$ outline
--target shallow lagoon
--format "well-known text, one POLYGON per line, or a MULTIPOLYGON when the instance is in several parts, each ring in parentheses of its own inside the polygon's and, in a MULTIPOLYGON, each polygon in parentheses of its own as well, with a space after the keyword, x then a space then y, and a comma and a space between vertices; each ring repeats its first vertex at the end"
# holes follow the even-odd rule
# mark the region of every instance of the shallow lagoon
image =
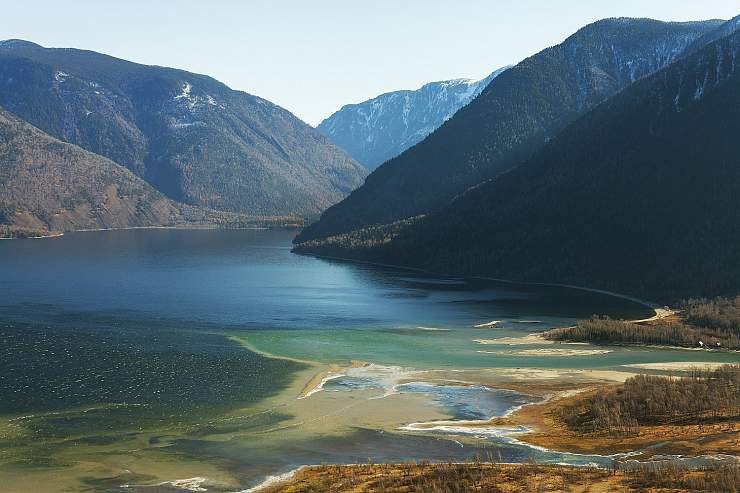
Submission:
MULTIPOLYGON (((695 351, 611 348, 609 353, 568 357, 516 354, 533 346, 483 346, 474 339, 521 336, 599 313, 624 318, 640 318, 650 312, 635 302, 581 290, 454 279, 299 256, 290 253, 291 231, 134 230, 69 234, 59 238, 0 242, 0 458, 0 474, 11 491, 26 491, 30 484, 45 485, 45 490, 142 491, 159 482, 203 477, 194 483, 169 483, 165 488, 178 491, 196 484, 214 491, 237 491, 301 463, 420 460, 459 460, 494 455, 501 460, 586 463, 606 460, 538 451, 496 436, 401 431, 410 422, 446 419, 481 419, 532 400, 525 395, 483 387, 466 380, 477 371, 499 368, 579 368, 618 369, 629 363, 698 360, 695 351), (329 379, 321 390, 304 399, 298 398, 311 378, 330 364, 348 364, 356 360, 375 364, 329 379), (498 319, 495 327, 473 327, 498 319)), ((735 355, 701 353, 700 361, 734 361, 735 355)))

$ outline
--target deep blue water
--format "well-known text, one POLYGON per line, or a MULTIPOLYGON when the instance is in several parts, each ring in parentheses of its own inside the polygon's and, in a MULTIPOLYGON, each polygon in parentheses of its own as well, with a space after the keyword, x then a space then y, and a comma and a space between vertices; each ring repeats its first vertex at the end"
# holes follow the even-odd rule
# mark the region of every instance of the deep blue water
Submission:
MULTIPOLYGON (((474 458, 487 451, 487 440, 463 448, 455 441, 362 428, 285 443, 280 432, 264 435, 293 418, 282 410, 239 414, 235 421, 228 413, 256 406, 291 383, 303 363, 261 356, 225 335, 266 345, 267 351, 319 360, 362 358, 403 365, 424 364, 450 367, 449 353, 463 362, 469 357, 495 367, 498 355, 480 355, 473 337, 524 334, 598 313, 627 318, 647 315, 650 311, 634 302, 582 290, 467 280, 298 256, 289 252, 294 231, 133 230, 71 233, 59 238, 0 241, 0 425, 10 419, 12 434, 5 436, 0 427, 0 477, 5 472, 22 481, 36 482, 35 474, 63 470, 85 464, 120 454, 121 464, 112 459, 115 471, 129 471, 129 449, 162 462, 161 477, 169 478, 167 466, 174 457, 198 461, 205 457, 249 486, 262 477, 305 463, 354 461, 445 460, 474 458), (494 320, 504 321, 495 329, 477 329, 472 326, 494 320), (232 435, 228 441, 208 439, 232 435)), ((457 418, 482 419, 528 401, 528 397, 475 386, 431 387, 423 382, 399 387, 400 392, 428 395, 430 402, 457 418)), ((90 476, 83 466, 67 478, 72 489, 88 484, 92 491, 108 491, 126 482, 156 483, 156 478, 130 471, 124 474, 103 472, 90 476)), ((561 461, 561 456, 507 444, 502 452, 506 460, 525 460, 535 453, 543 461, 561 461)), ((529 364, 514 358, 507 366, 529 364)), ((567 460, 589 462, 590 458, 573 457, 567 460)))
POLYGON ((356 328, 435 324, 469 324, 472 319, 486 320, 546 313, 554 318, 590 316, 597 305, 601 312, 627 316, 645 312, 637 305, 601 295, 558 288, 538 288, 434 278, 401 271, 322 260, 290 253, 290 243, 295 231, 155 230, 117 231, 71 233, 55 239, 0 241, 0 317, 31 311, 34 317, 43 312, 84 312, 92 316, 139 318, 149 321, 161 320, 247 328, 356 328))

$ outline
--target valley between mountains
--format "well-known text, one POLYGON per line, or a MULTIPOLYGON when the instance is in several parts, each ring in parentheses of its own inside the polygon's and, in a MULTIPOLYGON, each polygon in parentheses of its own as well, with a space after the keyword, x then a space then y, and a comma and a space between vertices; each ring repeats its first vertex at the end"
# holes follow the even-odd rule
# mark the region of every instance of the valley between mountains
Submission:
MULTIPOLYGON (((593 21, 510 62, 492 54, 513 51, 513 44, 482 44, 491 55, 475 80, 451 73, 397 87, 350 86, 364 101, 340 101, 315 128, 272 101, 195 72, 134 62, 81 48, 46 47, 23 38, 0 41, 0 240, 0 291, 0 491, 14 493, 469 492, 571 492, 726 493, 740 489, 740 16, 678 22, 622 17, 593 21)), ((382 55, 410 60, 408 51, 382 49, 393 29, 360 40, 365 17, 355 15, 355 4, 301 4, 300 24, 274 5, 231 5, 226 13, 240 30, 199 22, 212 14, 185 3, 165 13, 179 32, 192 22, 242 40, 268 26, 270 35, 212 56, 245 52, 226 61, 245 72, 267 59, 284 86, 337 77, 322 61, 369 64, 383 82, 403 80, 382 70, 382 55), (308 65, 288 64, 279 50, 298 46, 308 65), (350 48, 365 44, 379 57, 364 57, 350 48), (355 38, 334 36, 349 26, 355 38), (274 23, 256 24, 267 11, 274 23), (314 44, 329 33, 333 44, 314 44)), ((472 46, 449 25, 444 32, 425 32, 459 51, 472 46)), ((142 22, 141 39, 161 44, 165 34, 142 22)), ((516 34, 542 41, 529 19, 521 19, 516 34)), ((86 19, 100 14, 64 5, 86 19)), ((411 43, 411 25, 403 24, 403 40, 411 43)), ((201 36, 199 42, 209 46, 223 38, 201 36)), ((425 30, 433 20, 414 14, 425 30)))

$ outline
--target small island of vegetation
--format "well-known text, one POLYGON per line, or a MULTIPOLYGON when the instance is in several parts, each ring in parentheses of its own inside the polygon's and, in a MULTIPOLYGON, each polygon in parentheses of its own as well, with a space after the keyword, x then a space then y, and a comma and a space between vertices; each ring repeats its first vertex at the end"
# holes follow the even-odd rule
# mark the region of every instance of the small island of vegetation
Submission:
POLYGON ((740 296, 735 298, 695 299, 689 300, 682 303, 679 311, 674 315, 667 318, 639 323, 611 319, 607 317, 594 317, 589 320, 580 321, 573 327, 556 329, 543 333, 546 339, 565 342, 588 342, 594 344, 630 344, 675 346, 680 347, 736 350, 740 349, 740 296))

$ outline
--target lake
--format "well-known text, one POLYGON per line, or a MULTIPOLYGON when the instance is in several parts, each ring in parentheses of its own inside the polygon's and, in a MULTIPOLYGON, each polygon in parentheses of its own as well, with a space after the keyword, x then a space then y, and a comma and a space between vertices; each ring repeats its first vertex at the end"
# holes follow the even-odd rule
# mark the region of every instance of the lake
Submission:
MULTIPOLYGON (((495 454, 503 460, 607 464, 610 459, 535 450, 493 430, 468 434, 447 429, 432 433, 415 430, 413 422, 443 419, 487 419, 538 399, 523 392, 483 384, 488 372, 520 369, 617 369, 632 363, 695 360, 693 352, 647 348, 610 348, 606 351, 588 346, 566 357, 521 351, 539 346, 481 345, 480 339, 524 336, 599 313, 622 319, 650 316, 653 312, 635 301, 579 289, 454 278, 301 256, 289 252, 294 231, 188 230, 156 229, 70 233, 58 238, 0 241, 0 475, 9 491, 26 491, 41 484, 46 491, 239 491, 301 464, 420 460, 463 460, 495 454)), ((732 361, 733 355, 714 353, 701 356, 706 361, 732 361)))

